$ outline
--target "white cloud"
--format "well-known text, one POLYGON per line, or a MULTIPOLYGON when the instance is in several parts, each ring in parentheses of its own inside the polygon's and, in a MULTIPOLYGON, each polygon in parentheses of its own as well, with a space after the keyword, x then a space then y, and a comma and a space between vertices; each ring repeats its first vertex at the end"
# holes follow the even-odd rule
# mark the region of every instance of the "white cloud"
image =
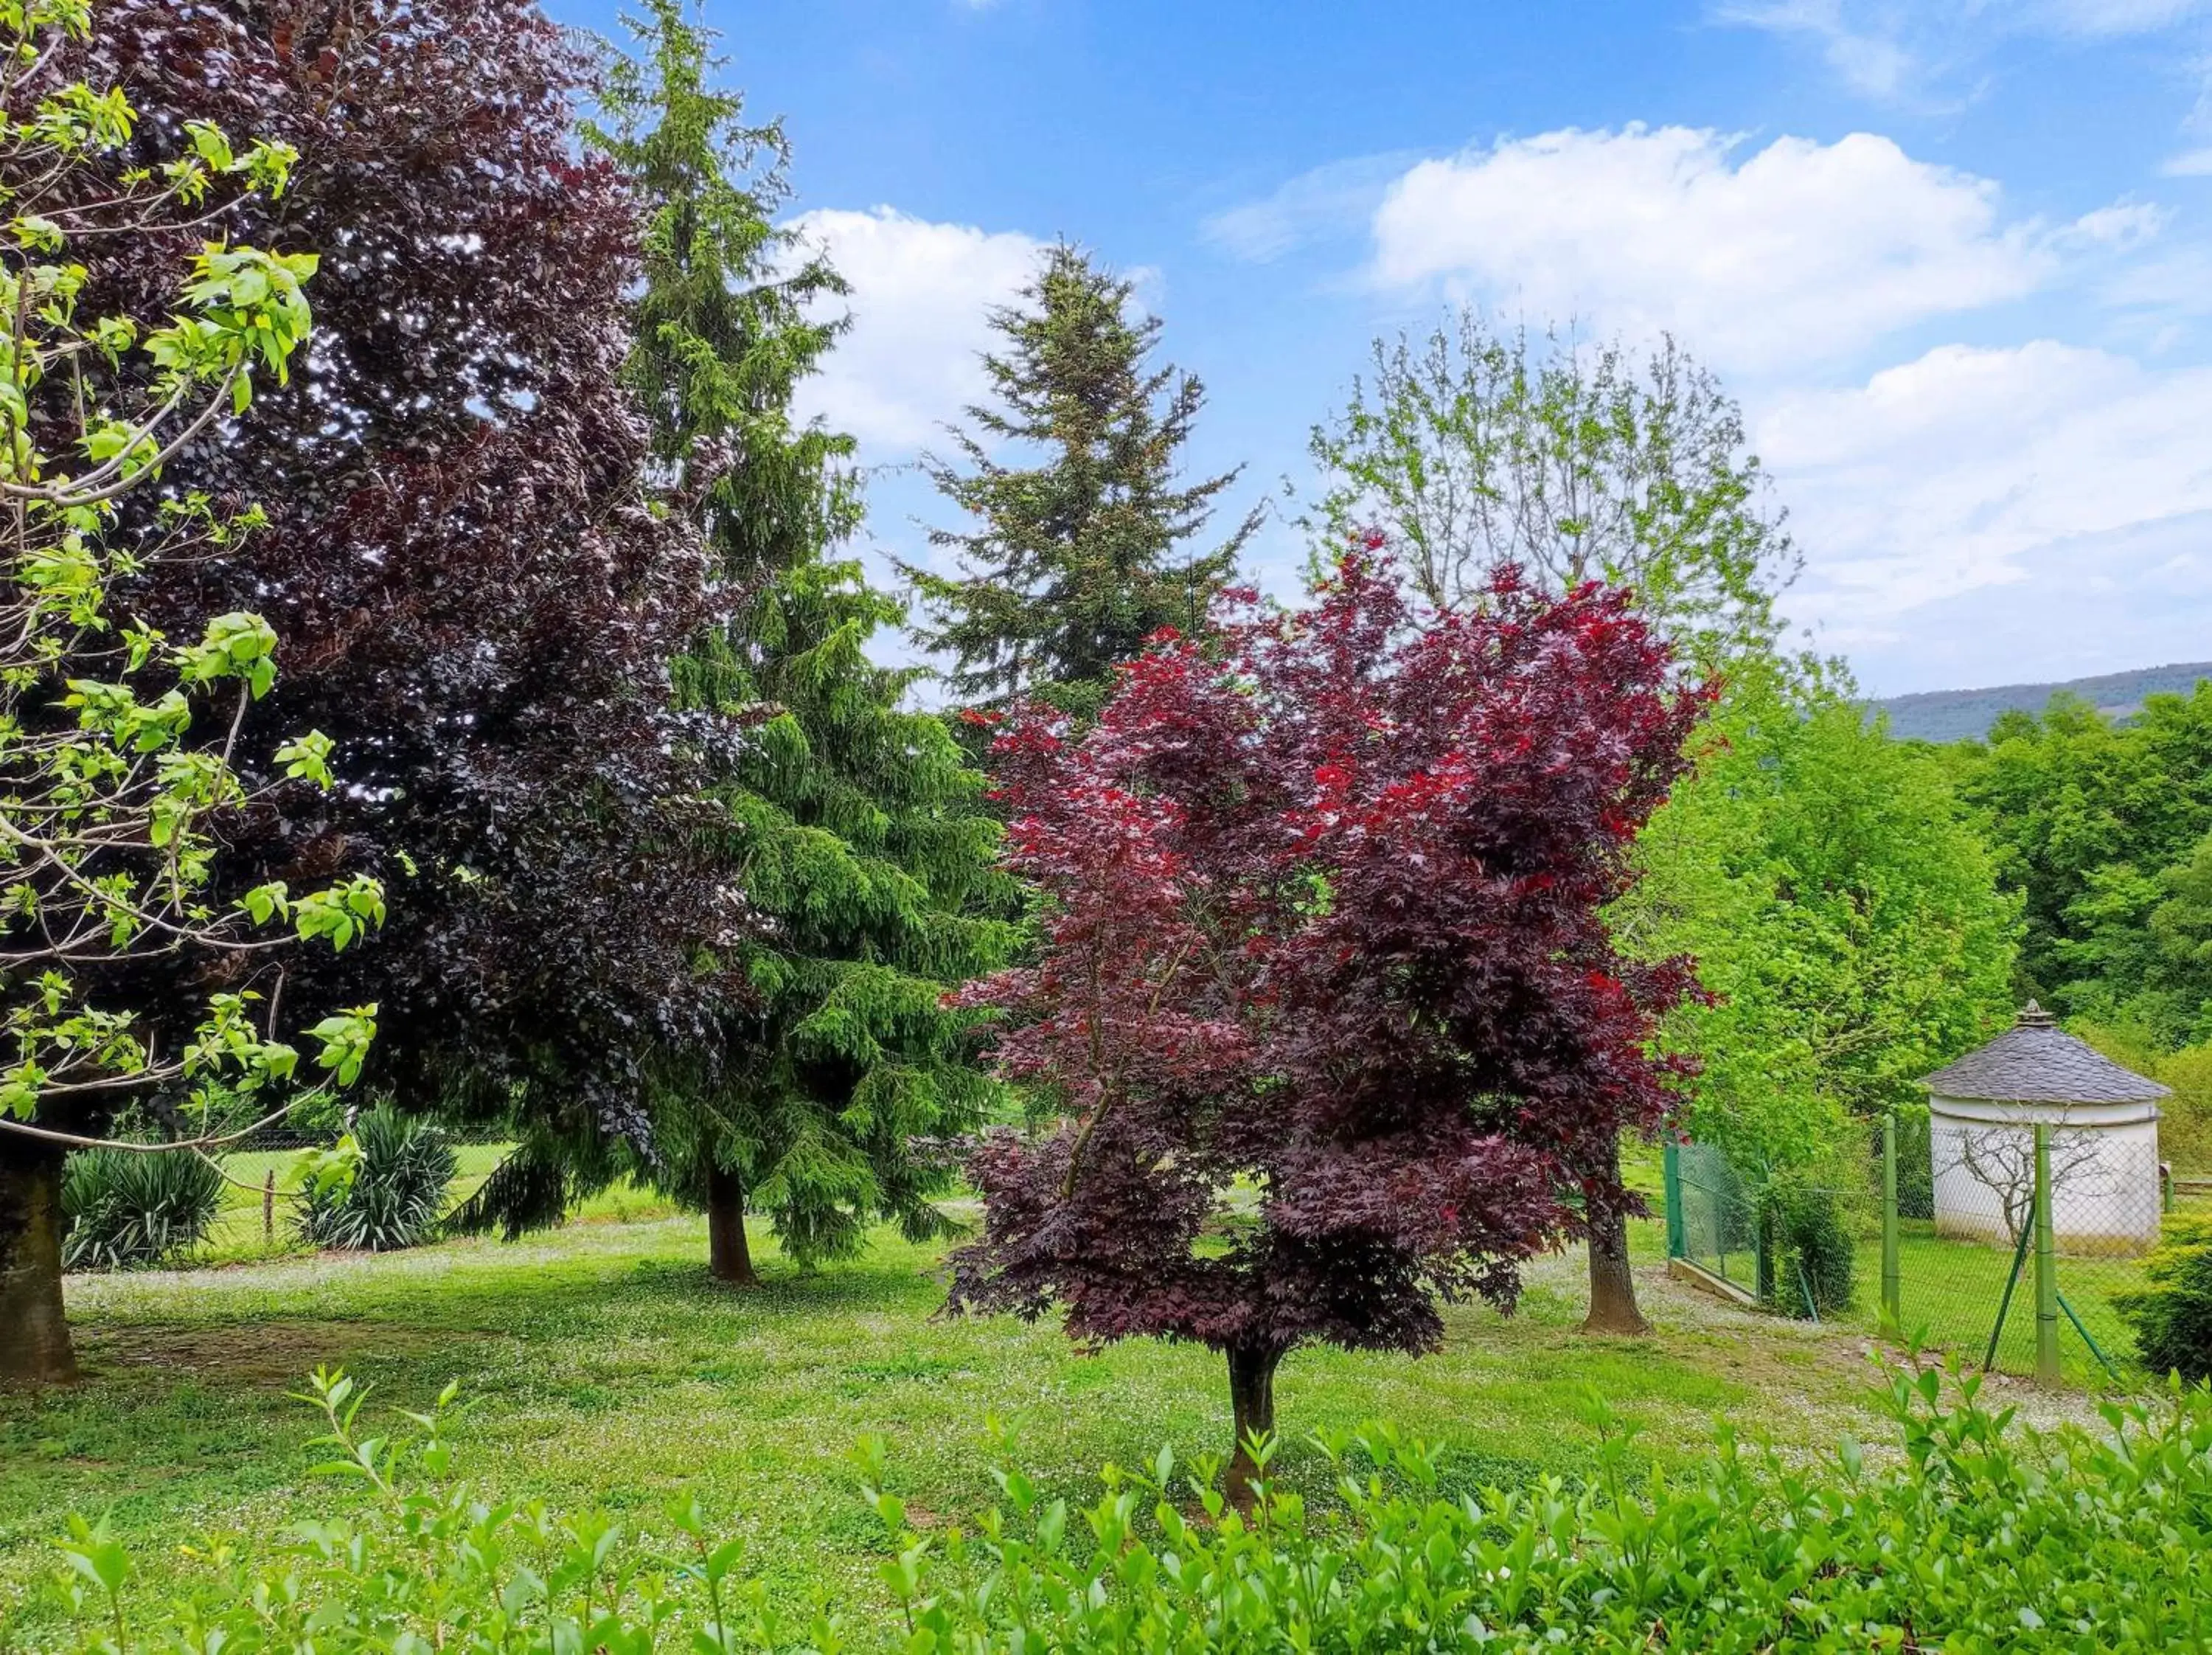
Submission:
POLYGON ((1747 26, 1815 44, 1830 68, 1852 91, 1882 100, 1924 100, 1932 87, 1954 79, 2007 39, 2027 33, 2077 39, 2112 38, 2160 32, 2212 8, 2212 0, 1717 0, 1709 15, 1717 22, 1747 26))
POLYGON ((1841 0, 1762 0, 1756 3, 1724 4, 1715 8, 1716 21, 1751 26, 1781 34, 1808 37, 1818 44, 1829 67, 1853 90, 1878 100, 1898 97, 1920 73, 1923 66, 1901 38, 1895 18, 1875 18, 1863 27, 1853 24, 1841 0))
POLYGON ((2212 147, 2203 147, 2178 154, 2165 161, 2160 169, 2164 175, 2171 177, 2198 177, 2212 175, 2212 147))
POLYGON ((2060 679, 2160 664, 2203 660, 2212 650, 2212 513, 2198 513, 2047 544, 2020 556, 2016 580, 1923 605, 1893 626, 1859 629, 1850 650, 1862 687, 1875 695, 2060 679))
POLYGON ((1875 681, 1886 690, 2039 677, 2056 638, 2078 648, 2100 642, 2078 603, 2203 627, 2212 585, 2212 367, 2159 372, 2114 354, 2041 340, 2002 350, 1945 345, 1848 390, 1801 392, 1776 399, 1755 421, 1756 441, 1811 555, 1811 576, 1793 607, 1823 622, 1830 644, 1893 663, 1875 681), (1917 673, 1900 644, 1958 643, 1939 617, 1992 617, 1972 644, 1994 664, 2008 648, 2021 651, 1997 679, 1917 673), (2047 624, 2051 638, 2038 641, 2019 629, 2047 624))
POLYGON ((2062 32, 2112 35, 2157 32, 2206 10, 2206 0, 2048 0, 2045 4, 2025 8, 2029 21, 2062 32))
POLYGON ((2056 235, 2033 223, 2002 223, 1997 186, 1982 178, 1911 159, 1889 138, 1859 132, 1829 145, 1786 136, 1756 151, 1712 131, 1632 126, 1616 131, 1565 130, 1418 164, 1397 181, 1375 217, 1374 277, 1391 288, 1439 286, 1449 295, 1516 306, 1545 319, 1576 316, 1605 331, 1641 335, 1671 329, 1698 355, 1727 369, 1760 376, 1850 358, 1883 335, 1929 319, 2026 296, 2055 276, 2065 246, 2155 226, 2144 210, 2107 210, 2056 235))
POLYGON ((1259 262, 1269 261, 1329 233, 1365 227, 1390 186, 1414 157, 1403 151, 1328 163, 1292 178, 1266 198, 1215 215, 1200 227, 1205 239, 1240 258, 1259 262))
POLYGON ((2178 246, 2154 257, 2130 261, 2115 268, 2100 289, 2100 297, 2109 306, 2146 314, 2153 319, 2198 317, 2212 312, 2212 249, 2201 242, 2178 246))
POLYGON ((805 392, 801 409, 858 436, 868 457, 879 460, 930 444, 986 386, 978 356, 990 342, 989 311, 1014 300, 1036 268, 1044 244, 1022 233, 930 222, 882 207, 867 211, 821 209, 798 218, 795 228, 823 248, 851 286, 852 327, 805 392))
POLYGON ((2173 215, 2156 204, 2123 200, 2059 225, 2008 217, 1995 182, 1914 160, 1887 138, 1860 133, 1828 145, 1787 137, 1757 148, 1710 131, 1634 127, 1617 131, 1563 131, 1419 163, 1395 183, 1375 217, 1371 280, 1396 295, 1431 293, 1637 339, 1665 328, 1724 373, 1747 405, 1755 441, 1809 562, 1790 611, 1860 663, 1869 685, 1887 691, 2058 676, 2202 654, 2212 628, 2212 369, 2191 355, 2190 318, 2212 309, 2212 246, 2162 241, 2173 215), (2002 340, 2008 306, 2064 284, 2102 307, 2107 349, 2056 343, 1924 345, 1948 319, 2002 340))
POLYGON ((2166 210, 2152 203, 2124 202, 2084 214, 2052 239, 2057 246, 2129 251, 2149 242, 2165 228, 2172 216, 2166 210))

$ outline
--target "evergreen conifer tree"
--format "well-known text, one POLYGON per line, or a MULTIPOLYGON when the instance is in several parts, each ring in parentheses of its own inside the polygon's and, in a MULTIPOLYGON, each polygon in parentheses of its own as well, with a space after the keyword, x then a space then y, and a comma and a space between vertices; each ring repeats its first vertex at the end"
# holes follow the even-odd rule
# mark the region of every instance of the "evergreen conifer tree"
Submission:
POLYGON ((1081 716, 1094 715, 1111 688, 1113 666, 1139 654, 1146 638, 1164 626, 1195 630, 1261 518, 1256 508, 1219 546, 1201 552, 1194 545, 1237 471, 1178 488, 1177 461, 1205 397, 1196 377, 1149 362, 1162 326, 1157 316, 1132 319, 1133 283, 1099 267, 1080 249, 1063 243, 1048 250, 1022 302, 993 314, 1004 346, 983 358, 997 405, 969 408, 973 429, 954 433, 958 460, 933 459, 928 470, 939 491, 971 517, 973 527, 932 531, 931 543, 957 552, 958 577, 904 566, 930 614, 920 641, 954 657, 947 678, 956 696, 969 704, 1000 706, 1029 695, 1081 716), (1008 443, 1043 450, 1041 464, 1024 468, 994 458, 1008 443))
MULTIPOLYGON (((720 1042, 665 1053, 653 1103, 652 1181, 708 1214, 713 1274, 737 1283, 755 1280, 743 1221, 748 1209, 769 1218, 787 1254, 805 1263, 852 1252, 873 1219, 893 1219, 917 1239, 944 1226, 931 1198, 951 1182, 951 1165, 920 1146, 980 1122, 993 1086, 970 1059, 969 1013, 944 1008, 947 989, 1003 963, 1015 937, 1016 888, 994 866, 999 828, 981 806, 984 787, 940 719, 900 705, 918 670, 878 667, 865 652, 872 633, 901 619, 899 605, 868 585, 858 563, 830 555, 858 520, 849 438, 793 417, 793 392, 831 346, 842 324, 815 319, 809 304, 845 290, 837 277, 771 222, 787 190, 781 130, 745 125, 741 97, 708 87, 709 37, 685 20, 679 0, 651 0, 645 60, 613 67, 596 144, 627 173, 650 210, 629 380, 649 415, 672 508, 693 517, 727 587, 741 595, 735 618, 674 664, 684 704, 744 716, 751 739, 721 758, 717 796, 728 823, 708 828, 755 912, 738 962, 752 994, 723 1017, 720 1042)), ((571 1153, 567 1178, 535 1178, 563 1199, 587 1159, 571 1153)), ((495 1197, 472 1216, 515 1226, 495 1197)), ((526 1160, 512 1179, 519 1200, 533 1180, 526 1160)))

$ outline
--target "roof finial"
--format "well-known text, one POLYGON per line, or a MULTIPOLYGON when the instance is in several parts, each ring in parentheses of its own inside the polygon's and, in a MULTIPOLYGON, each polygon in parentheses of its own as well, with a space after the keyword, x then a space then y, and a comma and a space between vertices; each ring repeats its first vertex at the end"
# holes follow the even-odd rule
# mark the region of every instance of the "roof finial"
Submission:
POLYGON ((2035 999, 2031 998, 2021 1010, 2017 1019, 2017 1026, 2024 1028, 2048 1028, 2055 1026, 2055 1020, 2051 1014, 2042 1008, 2035 999))

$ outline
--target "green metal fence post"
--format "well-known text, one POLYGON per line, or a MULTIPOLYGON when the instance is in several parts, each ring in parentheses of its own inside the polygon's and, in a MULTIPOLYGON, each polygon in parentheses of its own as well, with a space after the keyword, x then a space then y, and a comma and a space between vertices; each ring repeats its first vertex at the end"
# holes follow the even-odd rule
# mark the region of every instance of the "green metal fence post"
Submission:
POLYGON ((2033 1207, 2036 1309, 2036 1374, 2039 1384, 2055 1386, 2062 1379, 2058 1351, 2058 1312, 2051 1207, 2051 1132, 2048 1123, 2038 1123, 2034 1129, 2034 1168, 2033 1207))
POLYGON ((1885 1114, 1882 1125, 1881 1311, 1885 1331, 1894 1336, 1902 1332, 1901 1278, 1899 1226, 1897 1122, 1893 1110, 1885 1114))
POLYGON ((2117 1381, 2119 1376, 2117 1368, 2096 1341, 2063 1293, 2057 1296, 2059 1306, 2110 1378, 2117 1381))
POLYGON ((2033 1220, 2021 1224, 2014 1256, 1984 1356, 1983 1372, 1992 1371, 1996 1361, 2003 1329, 2034 1232, 2033 1220))
POLYGON ((1780 1298, 1775 1279, 1777 1259, 1777 1215, 1771 1201, 1763 1201, 1752 1208, 1754 1257, 1754 1293, 1763 1305, 1772 1306, 1780 1298))
POLYGON ((1670 1258, 1686 1257, 1686 1223, 1680 1162, 1680 1147, 1671 1141, 1664 1145, 1662 1154, 1667 1250, 1670 1258))

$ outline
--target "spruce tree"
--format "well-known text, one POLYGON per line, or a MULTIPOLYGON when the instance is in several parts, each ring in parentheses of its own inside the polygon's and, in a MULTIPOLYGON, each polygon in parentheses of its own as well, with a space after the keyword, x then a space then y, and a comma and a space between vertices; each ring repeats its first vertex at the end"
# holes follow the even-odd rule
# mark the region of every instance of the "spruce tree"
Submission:
POLYGON ((999 830, 981 804, 985 784, 937 716, 901 708, 918 670, 879 667, 866 654, 872 636, 902 618, 897 602, 869 587, 858 563, 831 555, 859 518, 849 438, 794 417, 792 398, 841 329, 809 309, 843 284, 772 221, 788 192, 781 131, 745 124, 741 97, 708 87, 709 37, 685 21, 678 0, 651 0, 647 58, 610 75, 607 127, 593 137, 631 179, 651 210, 629 379, 650 417, 673 508, 692 516, 739 604, 736 618, 675 664, 684 703, 750 722, 750 738, 723 758, 715 794, 727 820, 708 830, 755 911, 738 961, 751 994, 724 1018, 720 1044, 669 1050, 653 1105, 653 1181, 708 1213, 714 1274, 742 1283, 754 1280, 743 1220, 748 1208, 769 1219, 787 1254, 804 1263, 852 1252, 872 1220, 892 1219, 916 1239, 944 1228, 932 1199, 950 1183, 951 1167, 921 1146, 980 1122, 993 1086, 971 1061, 970 1014, 944 1008, 947 989, 1004 962, 1014 939, 1015 887, 994 865, 999 830))
POLYGON ((1111 688, 1113 670, 1162 627, 1195 630, 1261 518, 1256 508, 1224 542, 1206 551, 1194 546, 1237 471, 1178 488, 1178 459, 1205 397, 1197 378, 1150 362, 1162 325, 1157 316, 1133 319, 1133 285, 1065 243, 1049 249, 1021 302, 993 313, 1003 345, 983 358, 997 405, 972 405, 966 412, 975 429, 954 432, 958 461, 933 458, 927 469, 939 490, 972 519, 971 528, 933 530, 930 543, 957 553, 957 577, 903 565, 930 614, 920 642, 954 658, 946 678, 956 697, 970 705, 999 706, 1030 696, 1084 717, 1095 714, 1111 688), (994 458, 1009 444, 1042 450, 1042 463, 1024 468, 994 458))

